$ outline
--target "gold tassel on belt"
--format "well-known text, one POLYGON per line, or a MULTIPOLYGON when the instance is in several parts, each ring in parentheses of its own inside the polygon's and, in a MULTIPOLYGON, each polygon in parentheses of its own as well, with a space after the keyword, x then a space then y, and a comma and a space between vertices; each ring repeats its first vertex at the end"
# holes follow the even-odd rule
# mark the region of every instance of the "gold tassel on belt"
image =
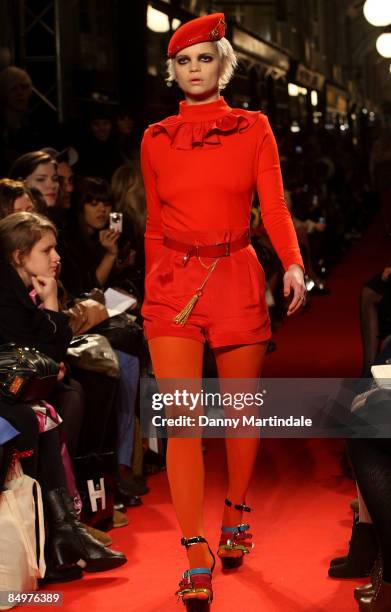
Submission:
POLYGON ((198 300, 202 295, 202 291, 207 281, 214 270, 220 258, 217 258, 210 267, 208 273, 200 287, 196 291, 196 292, 187 304, 173 319, 176 324, 184 326, 198 300))

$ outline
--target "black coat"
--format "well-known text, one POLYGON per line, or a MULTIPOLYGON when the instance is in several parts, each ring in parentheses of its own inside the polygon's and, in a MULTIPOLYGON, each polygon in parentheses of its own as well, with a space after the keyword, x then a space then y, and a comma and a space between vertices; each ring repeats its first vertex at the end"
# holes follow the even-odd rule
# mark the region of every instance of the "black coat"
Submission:
POLYGON ((66 356, 66 352, 72 337, 72 331, 68 324, 69 318, 63 313, 45 309, 39 309, 33 302, 29 295, 29 290, 25 285, 15 269, 8 263, 0 262, 0 344, 11 342, 35 348, 59 362, 64 361, 66 356))

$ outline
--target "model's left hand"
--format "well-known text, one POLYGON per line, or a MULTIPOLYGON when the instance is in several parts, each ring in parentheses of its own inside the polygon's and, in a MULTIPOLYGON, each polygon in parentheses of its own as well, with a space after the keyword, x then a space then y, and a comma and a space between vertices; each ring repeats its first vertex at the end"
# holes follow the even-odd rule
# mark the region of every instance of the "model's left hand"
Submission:
POLYGON ((288 317, 301 308, 305 303, 306 289, 303 271, 299 265, 293 263, 285 273, 284 278, 284 296, 287 298, 293 290, 293 298, 289 306, 287 313, 288 317))

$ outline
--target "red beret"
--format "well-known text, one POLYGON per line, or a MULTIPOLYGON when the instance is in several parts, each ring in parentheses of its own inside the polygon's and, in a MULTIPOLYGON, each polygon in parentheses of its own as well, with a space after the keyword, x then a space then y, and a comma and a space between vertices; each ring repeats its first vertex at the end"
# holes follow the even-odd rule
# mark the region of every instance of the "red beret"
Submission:
POLYGON ((213 13, 215 14, 206 15, 192 20, 179 27, 174 33, 170 40, 168 48, 168 57, 172 59, 178 52, 187 47, 203 42, 217 41, 224 37, 226 24, 224 13, 213 13))

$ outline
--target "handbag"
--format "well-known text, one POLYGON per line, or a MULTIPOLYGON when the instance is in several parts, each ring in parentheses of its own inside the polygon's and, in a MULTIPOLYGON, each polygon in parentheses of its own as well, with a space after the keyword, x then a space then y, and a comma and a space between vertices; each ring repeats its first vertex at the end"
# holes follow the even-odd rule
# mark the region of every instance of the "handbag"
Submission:
POLYGON ((129 354, 138 357, 140 362, 140 367, 142 371, 149 361, 149 352, 146 344, 142 327, 136 322, 132 316, 126 313, 122 313, 110 318, 93 328, 93 332, 103 335, 109 341, 111 346, 115 349, 129 354))
POLYGON ((102 304, 92 299, 87 299, 77 303, 65 313, 71 318, 69 324, 74 334, 81 334, 85 333, 95 326, 108 319, 109 315, 107 308, 102 304))
POLYGON ((139 345, 140 339, 143 335, 143 330, 134 320, 132 316, 126 313, 122 313, 112 317, 101 323, 93 328, 93 333, 98 333, 105 336, 114 349, 122 351, 137 356, 140 350, 139 345))
POLYGON ((120 374, 120 368, 118 358, 109 342, 104 336, 96 334, 82 334, 84 335, 74 336, 67 351, 68 360, 71 366, 99 373, 115 378, 119 378, 120 374))
POLYGON ((77 488, 82 502, 81 521, 88 525, 94 526, 99 525, 111 528, 114 508, 116 461, 116 457, 114 452, 106 452, 98 454, 93 453, 83 456, 73 458, 73 467, 76 478, 77 488))
POLYGON ((57 378, 59 371, 59 364, 49 357, 36 349, 32 347, 23 347, 13 343, 8 343, 0 346, 0 394, 6 399, 13 401, 21 401, 28 402, 46 399, 50 394, 57 383, 57 378))
POLYGON ((0 493, 0 592, 3 596, 0 601, 0 609, 4 610, 14 607, 18 602, 12 603, 3 597, 10 592, 24 592, 35 591, 38 587, 38 578, 43 578, 46 570, 44 555, 45 533, 41 490, 37 481, 24 474, 20 462, 16 461, 10 469, 5 485, 6 489, 0 493), (37 535, 39 544, 39 558, 37 558, 37 535))

